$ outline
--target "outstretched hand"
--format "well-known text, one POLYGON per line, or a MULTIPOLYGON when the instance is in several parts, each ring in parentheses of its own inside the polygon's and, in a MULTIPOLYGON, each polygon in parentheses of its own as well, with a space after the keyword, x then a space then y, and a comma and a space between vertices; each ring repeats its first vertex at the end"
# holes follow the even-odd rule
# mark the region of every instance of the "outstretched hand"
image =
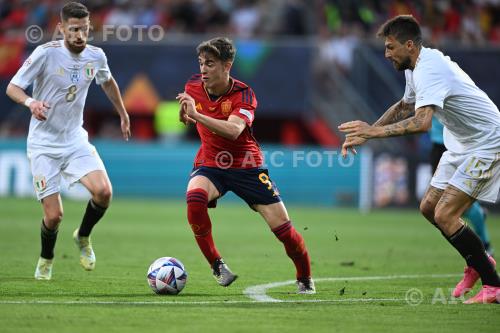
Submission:
POLYGON ((354 147, 364 144, 368 139, 372 137, 373 133, 373 126, 371 126, 365 122, 357 120, 341 124, 338 128, 341 132, 346 133, 346 138, 342 146, 342 150, 341 152, 343 157, 347 156, 349 150, 355 155, 358 153, 354 147))
POLYGON ((341 132, 347 133, 346 137, 354 137, 352 136, 361 137, 367 139, 372 138, 374 134, 374 127, 363 121, 355 120, 357 121, 352 121, 341 124, 338 128, 341 132))
POLYGON ((358 153, 354 147, 359 146, 363 144, 368 140, 363 138, 357 137, 351 137, 347 138, 347 136, 342 146, 342 148, 341 153, 344 158, 347 156, 349 150, 355 155, 358 153))

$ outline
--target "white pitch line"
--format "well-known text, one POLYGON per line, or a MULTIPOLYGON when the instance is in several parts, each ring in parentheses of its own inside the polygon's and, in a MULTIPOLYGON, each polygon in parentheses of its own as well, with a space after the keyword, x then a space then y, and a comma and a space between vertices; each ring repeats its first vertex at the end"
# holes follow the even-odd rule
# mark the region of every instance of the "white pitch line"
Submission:
MULTIPOLYGON (((0 300, 0 305, 4 304, 15 305, 39 304, 46 305, 166 305, 164 306, 173 305, 201 305, 224 304, 262 304, 262 301, 248 300, 220 301, 62 301, 44 300, 22 301, 12 301, 6 300, 4 301, 0 300)), ((305 303, 354 303, 359 302, 363 303, 378 302, 403 302, 406 300, 402 298, 347 298, 345 299, 317 299, 295 300, 283 300, 279 303, 298 303, 296 304, 305 303)))
MULTIPOLYGON (((382 280, 407 279, 430 278, 444 278, 461 276, 456 274, 431 274, 427 275, 400 275, 378 276, 354 277, 341 277, 319 278, 314 279, 315 282, 330 281, 359 281, 382 280)), ((295 284, 296 280, 288 280, 290 281, 285 281, 252 286, 245 289, 243 293, 251 299, 258 302, 264 302, 268 303, 275 302, 284 302, 286 301, 273 298, 267 295, 266 293, 268 289, 279 287, 287 285, 295 284)))
MULTIPOLYGON (((243 292, 251 300, 205 301, 110 301, 93 301, 87 300, 69 301, 49 300, 33 300, 29 301, 23 300, 0 300, 0 304, 20 305, 33 304, 64 305, 162 305, 166 306, 171 305, 201 305, 224 304, 245 304, 268 303, 293 303, 297 304, 304 303, 347 303, 396 302, 405 302, 405 298, 352 298, 330 299, 312 299, 290 300, 283 300, 275 299, 266 295, 268 289, 287 285, 294 284, 294 280, 278 282, 247 287, 243 292)), ((461 276, 456 274, 444 274, 438 275, 432 274, 430 275, 402 275, 380 276, 356 277, 342 277, 316 278, 315 282, 330 281, 357 281, 380 280, 408 279, 429 278, 444 278, 461 276)))

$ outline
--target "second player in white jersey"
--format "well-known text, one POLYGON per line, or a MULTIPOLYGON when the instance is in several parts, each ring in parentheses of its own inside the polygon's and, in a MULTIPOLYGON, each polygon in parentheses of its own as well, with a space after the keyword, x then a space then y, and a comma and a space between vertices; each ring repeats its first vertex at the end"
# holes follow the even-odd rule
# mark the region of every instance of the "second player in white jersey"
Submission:
POLYGON ((85 6, 76 2, 67 2, 60 11, 61 19, 58 26, 65 39, 47 43, 36 48, 8 85, 6 93, 12 100, 29 108, 32 115, 29 130, 27 145, 35 192, 43 207, 43 215, 41 226, 41 252, 35 271, 35 279, 51 280, 55 245, 59 228, 63 215, 63 208, 60 193, 61 178, 63 177, 70 183, 79 182, 90 191, 91 196, 79 228, 75 230, 73 237, 80 253, 80 263, 85 270, 94 270, 96 260, 90 239, 91 230, 103 216, 111 201, 112 195, 112 187, 104 166, 94 146, 89 143, 87 133, 83 127, 83 115, 85 102, 90 84, 94 80, 100 85, 120 116, 122 136, 127 141, 130 135, 130 122, 117 83, 111 75, 104 52, 99 48, 87 44, 90 24, 89 12, 85 6), (33 97, 27 96, 26 89, 33 84, 33 97))
POLYGON ((32 117, 30 124, 28 139, 28 150, 59 148, 64 149, 86 141, 88 137, 86 131, 83 127, 83 112, 86 98, 90 84, 94 79, 99 85, 109 80, 111 76, 106 57, 102 49, 89 45, 79 54, 72 53, 64 45, 64 40, 57 40, 38 46, 10 82, 24 90, 33 83, 33 98, 42 101, 50 101, 50 112, 47 112, 47 119, 42 121, 32 117))
POLYGON ((454 287, 453 297, 461 297, 471 290, 480 278, 483 285, 478 294, 469 299, 464 303, 500 303, 500 279, 495 270, 495 261, 487 255, 483 244, 476 234, 461 219, 461 215, 477 200, 495 202, 500 186, 500 117, 498 109, 492 102, 457 65, 439 51, 423 47, 420 25, 411 15, 400 15, 389 20, 381 26, 378 35, 385 39, 385 57, 393 63, 396 70, 405 71, 406 89, 403 98, 388 109, 377 122, 371 125, 361 121, 353 121, 339 125, 339 130, 346 133, 346 138, 342 148, 342 154, 346 155, 349 149, 355 153, 354 147, 365 143, 368 139, 389 137, 427 132, 431 128, 433 113, 444 125, 446 130, 445 143, 448 149, 442 156, 436 171, 420 205, 421 214, 435 226, 466 262, 463 279, 454 287))
POLYGON ((470 77, 454 62, 438 50, 422 47, 414 69, 405 71, 406 85, 403 101, 407 103, 415 103, 415 109, 428 105, 436 105, 434 115, 445 125, 444 136, 444 143, 448 150, 457 153, 465 153, 480 150, 492 150, 498 153, 500 145, 500 114, 498 109, 485 92, 478 88, 470 77))

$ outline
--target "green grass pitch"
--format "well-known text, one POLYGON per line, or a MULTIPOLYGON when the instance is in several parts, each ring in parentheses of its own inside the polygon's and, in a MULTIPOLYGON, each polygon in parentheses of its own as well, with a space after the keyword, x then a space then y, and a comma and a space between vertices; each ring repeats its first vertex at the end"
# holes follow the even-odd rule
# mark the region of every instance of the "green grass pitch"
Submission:
MULTIPOLYGON (((288 206, 294 225, 303 235, 310 252, 317 291, 317 295, 296 295, 294 284, 277 284, 294 279, 294 269, 283 248, 260 217, 243 204, 220 201, 218 209, 210 211, 217 245, 232 270, 241 276, 229 289, 218 286, 196 245, 185 218, 185 203, 178 202, 115 199, 104 219, 94 228, 93 239, 97 260, 95 272, 86 272, 79 266, 77 250, 71 238, 72 231, 78 226, 85 207, 85 202, 65 201, 63 222, 59 233, 52 281, 37 281, 33 279, 34 268, 39 252, 39 228, 41 209, 35 199, 0 198, 0 332, 321 332, 495 332, 500 323, 499 305, 464 305, 450 299, 450 290, 458 280, 463 268, 463 260, 415 210, 399 211, 384 210, 362 215, 354 210, 288 206), (184 263, 189 275, 186 288, 177 296, 159 296, 152 293, 146 282, 146 271, 152 260, 162 256, 174 256, 184 263), (277 283, 258 296, 272 298, 273 302, 257 302, 243 293, 250 286, 277 283), (421 301, 420 305, 408 305, 407 295, 411 295, 410 301, 421 301)), ((488 221, 493 243, 500 250, 500 216, 490 215, 488 221)))

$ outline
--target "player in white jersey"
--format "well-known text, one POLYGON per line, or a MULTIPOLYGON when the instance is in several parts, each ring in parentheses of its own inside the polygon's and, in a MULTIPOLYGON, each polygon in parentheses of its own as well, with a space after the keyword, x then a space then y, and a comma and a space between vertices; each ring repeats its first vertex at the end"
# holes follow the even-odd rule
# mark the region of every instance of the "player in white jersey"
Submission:
POLYGON ((89 190, 91 196, 79 228, 75 230, 73 237, 80 251, 80 262, 84 269, 93 270, 95 266, 95 258, 90 239, 90 234, 94 226, 103 216, 110 203, 112 195, 112 187, 104 166, 94 146, 89 143, 87 133, 83 128, 83 110, 89 87, 93 79, 101 86, 121 117, 121 130, 125 141, 130 137, 130 122, 122 100, 118 85, 111 75, 104 52, 99 48, 87 44, 89 28, 89 12, 85 6, 71 1, 62 8, 59 28, 64 36, 64 40, 50 42, 37 47, 12 79, 7 88, 7 95, 16 102, 24 105, 29 108, 32 114, 27 142, 27 152, 30 163, 36 195, 43 208, 43 217, 41 225, 41 253, 35 272, 35 278, 41 280, 51 280, 55 244, 59 225, 64 214, 60 194, 61 176, 71 183, 80 182, 89 190), (24 90, 33 83, 33 97, 29 97, 24 90))
POLYGON ((419 23, 411 15, 402 15, 389 20, 380 28, 378 35, 385 38, 385 55, 398 71, 405 71, 406 83, 405 94, 401 100, 389 108, 377 122, 371 125, 361 121, 346 122, 338 127, 341 131, 347 133, 342 149, 344 157, 349 151, 356 153, 354 147, 362 144, 369 139, 404 135, 427 132, 431 126, 433 113, 445 125, 444 141, 448 151, 444 153, 420 206, 421 213, 437 227, 452 246, 460 253, 467 263, 463 279, 457 285, 453 293, 455 297, 462 296, 471 289, 480 277, 483 285, 479 293, 464 303, 489 303, 500 302, 500 280, 495 270, 495 262, 487 255, 480 239, 460 218, 476 199, 495 203, 500 187, 500 114, 498 109, 485 93, 477 87, 467 74, 454 62, 437 50, 423 47, 419 23))

